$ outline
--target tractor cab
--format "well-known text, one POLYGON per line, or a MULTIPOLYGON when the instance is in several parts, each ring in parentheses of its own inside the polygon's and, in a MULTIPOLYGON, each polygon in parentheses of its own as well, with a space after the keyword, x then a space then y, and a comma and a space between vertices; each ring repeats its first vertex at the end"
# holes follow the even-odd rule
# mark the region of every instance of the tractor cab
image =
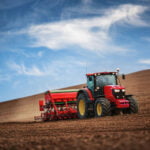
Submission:
POLYGON ((99 72, 101 73, 97 73, 87 74, 87 82, 88 90, 89 88, 92 93, 94 97, 96 97, 103 96, 104 94, 104 87, 110 85, 114 86, 117 85, 118 85, 117 76, 117 72, 99 72))

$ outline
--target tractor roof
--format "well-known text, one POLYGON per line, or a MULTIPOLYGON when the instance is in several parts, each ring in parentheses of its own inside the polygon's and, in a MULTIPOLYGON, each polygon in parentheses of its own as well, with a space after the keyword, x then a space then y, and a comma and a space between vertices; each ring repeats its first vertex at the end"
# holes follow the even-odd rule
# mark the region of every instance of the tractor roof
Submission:
POLYGON ((118 72, 98 72, 96 73, 89 73, 85 75, 88 76, 95 76, 99 75, 112 74, 116 74, 118 72))

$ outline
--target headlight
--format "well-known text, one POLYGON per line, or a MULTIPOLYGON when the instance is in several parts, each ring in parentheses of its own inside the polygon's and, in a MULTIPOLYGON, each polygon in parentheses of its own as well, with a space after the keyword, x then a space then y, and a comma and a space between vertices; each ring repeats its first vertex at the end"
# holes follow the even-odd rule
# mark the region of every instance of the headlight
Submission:
POLYGON ((125 89, 122 89, 122 92, 125 92, 125 89))
POLYGON ((114 92, 116 92, 116 93, 121 91, 119 89, 115 89, 114 92))

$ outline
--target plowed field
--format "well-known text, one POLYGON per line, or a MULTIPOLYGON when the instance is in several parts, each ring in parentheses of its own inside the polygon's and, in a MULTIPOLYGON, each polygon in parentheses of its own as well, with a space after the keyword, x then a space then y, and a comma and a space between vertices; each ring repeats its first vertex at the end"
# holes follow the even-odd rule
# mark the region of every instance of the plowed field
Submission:
MULTIPOLYGON (((85 149, 90 150, 94 149, 105 150, 110 149, 117 150, 142 150, 149 150, 150 144, 150 70, 146 70, 127 75, 126 80, 121 83, 127 87, 127 93, 135 94, 135 98, 139 101, 139 113, 130 115, 123 115, 111 116, 99 118, 94 118, 82 120, 75 119, 75 120, 56 121, 37 123, 33 122, 34 115, 39 115, 38 106, 38 100, 43 98, 43 94, 40 94, 7 102, 1 103, 0 104, 0 150, 3 149, 19 150, 26 149, 30 150, 35 149, 43 150, 56 149, 85 149)), ((78 88, 84 85, 82 85, 71 87, 72 88, 78 88)))

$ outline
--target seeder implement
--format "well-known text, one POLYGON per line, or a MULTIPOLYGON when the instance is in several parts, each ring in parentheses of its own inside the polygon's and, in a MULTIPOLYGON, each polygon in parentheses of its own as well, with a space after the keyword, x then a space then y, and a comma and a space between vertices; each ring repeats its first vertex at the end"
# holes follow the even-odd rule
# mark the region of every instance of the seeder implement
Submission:
POLYGON ((40 111, 42 111, 41 116, 35 116, 35 120, 41 120, 46 121, 51 120, 66 119, 77 118, 76 102, 77 92, 79 90, 58 90, 56 91, 47 91, 45 94, 45 101, 41 100, 39 102, 40 111))

